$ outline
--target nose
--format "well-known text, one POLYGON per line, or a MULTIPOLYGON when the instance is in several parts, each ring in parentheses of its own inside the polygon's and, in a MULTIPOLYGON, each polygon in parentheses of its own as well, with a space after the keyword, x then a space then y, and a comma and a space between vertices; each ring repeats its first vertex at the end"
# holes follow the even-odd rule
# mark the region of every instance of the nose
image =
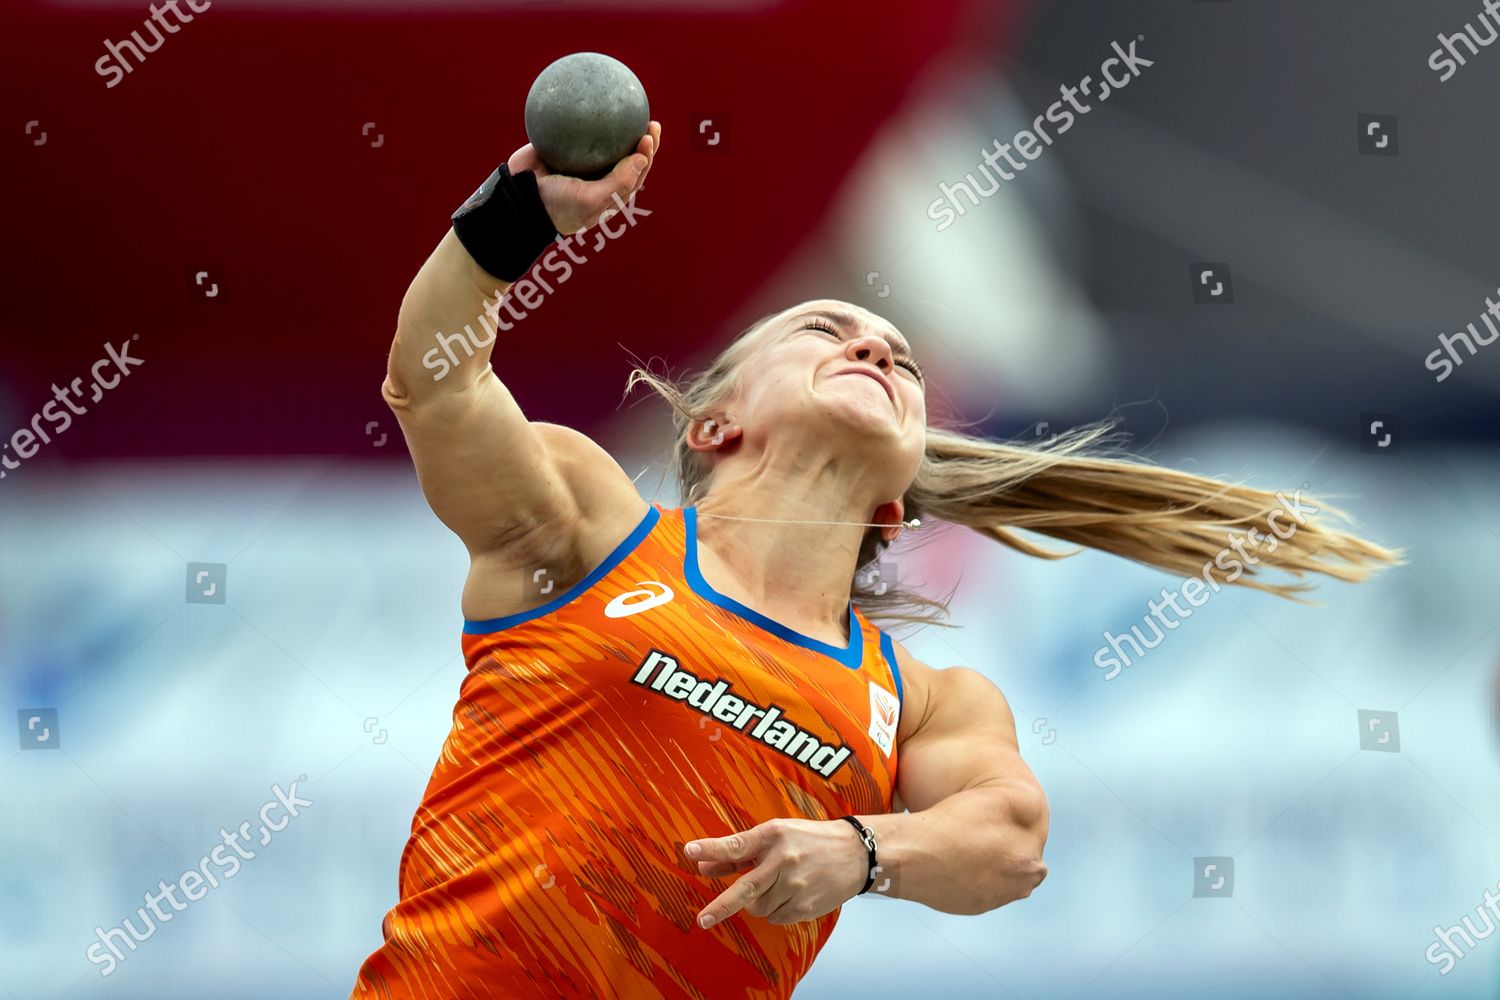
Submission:
POLYGON ((846 355, 849 359, 873 364, 884 373, 890 373, 893 367, 893 354, 889 343, 884 337, 873 334, 867 334, 849 341, 846 348, 846 355))

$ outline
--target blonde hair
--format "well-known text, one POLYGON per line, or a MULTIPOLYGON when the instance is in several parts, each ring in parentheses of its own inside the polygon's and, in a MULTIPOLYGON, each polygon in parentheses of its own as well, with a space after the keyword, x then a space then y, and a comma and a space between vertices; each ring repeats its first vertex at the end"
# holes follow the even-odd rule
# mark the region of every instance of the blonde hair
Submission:
MULTIPOLYGON (((1310 572, 1358 583, 1383 566, 1402 563, 1402 554, 1331 526, 1327 518, 1351 524, 1349 515, 1321 500, 1306 503, 1317 519, 1297 517, 1298 527, 1258 554, 1258 563, 1233 574, 1218 562, 1238 528, 1248 530, 1284 506, 1276 493, 1160 467, 1122 451, 1115 421, 1102 421, 1038 443, 1003 442, 928 424, 924 455, 914 480, 903 496, 905 518, 922 518, 925 531, 933 518, 970 528, 1024 554, 1056 560, 1078 552, 1051 550, 1017 533, 1020 528, 1171 572, 1209 579, 1215 568, 1225 573, 1224 582, 1307 603, 1294 595, 1313 588, 1312 582, 1268 582, 1263 578, 1270 568, 1300 579, 1310 572)), ((625 393, 644 381, 673 407, 676 438, 671 461, 684 506, 700 502, 709 481, 710 465, 686 443, 689 425, 707 418, 737 391, 743 362, 753 349, 756 334, 784 310, 757 319, 704 370, 681 384, 638 366, 631 371, 625 393)), ((947 623, 949 597, 938 601, 905 587, 873 590, 855 575, 850 598, 880 627, 947 623)), ((868 528, 856 564, 863 571, 890 547, 878 528, 868 528)))

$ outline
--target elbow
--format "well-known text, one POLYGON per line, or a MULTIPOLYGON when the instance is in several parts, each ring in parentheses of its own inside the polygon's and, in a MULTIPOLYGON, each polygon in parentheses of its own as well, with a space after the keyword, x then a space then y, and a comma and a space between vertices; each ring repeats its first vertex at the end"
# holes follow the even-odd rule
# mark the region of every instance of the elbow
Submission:
POLYGON ((383 400, 392 411, 399 412, 410 407, 411 397, 405 389, 393 364, 388 370, 387 376, 382 383, 380 391, 383 400))
POLYGON ((398 344, 393 349, 381 387, 381 395, 389 407, 399 415, 429 400, 457 393, 472 387, 480 370, 463 368, 458 359, 443 355, 435 346, 418 360, 405 353, 398 344))
POLYGON ((988 872, 988 878, 971 882, 962 900, 951 900, 950 904, 938 908, 951 914, 975 916, 986 913, 1030 896, 1046 877, 1049 870, 1039 852, 1033 853, 1004 855, 988 872))
POLYGON ((386 377, 382 386, 382 395, 387 403, 394 409, 411 404, 414 389, 420 395, 424 382, 438 381, 452 368, 435 348, 420 359, 422 363, 418 368, 417 348, 411 336, 398 328, 388 357, 386 377), (424 378, 423 369, 428 370, 428 376, 424 378))
POLYGON ((476 359, 486 357, 468 325, 462 333, 449 335, 442 333, 419 335, 407 324, 399 323, 388 358, 385 396, 388 402, 418 398, 434 394, 439 384, 448 379, 445 388, 450 391, 460 389, 472 383, 487 365, 476 359))
POLYGON ((996 908, 1028 897, 1046 879, 1049 870, 1039 851, 1033 854, 1011 859, 1006 871, 996 908))
POLYGON ((1005 856, 994 869, 988 892, 983 903, 968 912, 975 915, 993 910, 1028 897, 1045 879, 1049 870, 1038 849, 1034 852, 1012 853, 1005 856))
POLYGON ((1013 804, 1012 822, 1004 838, 1005 848, 1001 851, 991 908, 996 908, 1029 897, 1047 877, 1049 869, 1043 857, 1049 826, 1049 816, 1045 798, 1038 789, 1036 793, 1013 804))

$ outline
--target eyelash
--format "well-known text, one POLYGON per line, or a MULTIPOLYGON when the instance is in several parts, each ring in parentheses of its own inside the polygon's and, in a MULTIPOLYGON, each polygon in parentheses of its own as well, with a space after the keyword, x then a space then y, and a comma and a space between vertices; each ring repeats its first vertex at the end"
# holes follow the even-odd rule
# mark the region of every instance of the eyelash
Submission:
MULTIPOLYGON (((898 359, 895 363, 906 368, 914 374, 920 381, 924 379, 922 366, 913 359, 898 359)), ((831 334, 836 337, 840 336, 839 331, 824 321, 816 320, 810 320, 805 328, 818 329, 831 334)))

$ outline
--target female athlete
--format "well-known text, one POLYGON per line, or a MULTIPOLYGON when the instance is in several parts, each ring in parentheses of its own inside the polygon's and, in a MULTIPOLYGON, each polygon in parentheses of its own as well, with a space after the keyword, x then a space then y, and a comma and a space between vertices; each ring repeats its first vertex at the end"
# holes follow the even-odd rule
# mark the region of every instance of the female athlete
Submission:
POLYGON ((1057 555, 1012 533, 1020 527, 1164 568, 1285 594, 1304 586, 1264 582, 1267 568, 1357 580, 1396 554, 1324 525, 1329 508, 1264 548, 1257 564, 1231 576, 1209 570, 1228 530, 1251 528, 1280 505, 1272 494, 1086 452, 1100 427, 1033 448, 1002 444, 927 425, 924 374, 902 334, 879 316, 835 299, 804 303, 759 320, 684 390, 640 368, 631 375, 662 394, 676 410, 675 464, 684 507, 647 502, 612 456, 576 429, 528 420, 489 364, 501 297, 511 290, 525 303, 557 261, 522 278, 550 243, 625 210, 659 152, 660 124, 653 122, 634 153, 596 182, 550 174, 526 144, 465 204, 403 299, 382 394, 398 417, 431 509, 466 544, 472 563, 462 596, 465 673, 448 738, 416 814, 399 869, 399 901, 384 921, 384 943, 360 968, 355 998, 788 997, 827 940, 846 901, 868 891, 910 900, 953 914, 978 914, 1026 897, 1046 878, 1047 799, 1020 754, 1012 715, 999 689, 971 668, 931 669, 873 622, 931 621, 940 602, 861 585, 857 575, 908 527, 927 517, 963 525, 1029 554, 1057 555), (472 352, 445 349, 462 327, 472 352))

